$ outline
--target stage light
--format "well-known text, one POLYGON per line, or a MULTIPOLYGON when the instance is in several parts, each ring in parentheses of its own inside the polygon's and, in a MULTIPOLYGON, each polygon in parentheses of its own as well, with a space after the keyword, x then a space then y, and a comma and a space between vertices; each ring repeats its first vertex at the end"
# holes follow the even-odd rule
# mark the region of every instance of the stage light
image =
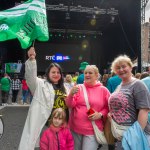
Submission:
POLYGON ((94 38, 96 39, 97 37, 95 34, 94 38))
POLYGON ((82 46, 83 49, 86 49, 87 47, 86 43, 85 45, 84 43, 82 46))
POLYGON ((87 48, 89 45, 89 44, 88 40, 83 40, 81 44, 81 46, 83 50, 87 48))
POLYGON ((96 24, 96 20, 97 19, 93 18, 90 20, 90 24, 93 26, 97 25, 96 24))
POLYGON ((96 19, 96 15, 93 15, 93 19, 96 19))
POLYGON ((114 23, 115 19, 115 16, 111 16, 111 18, 110 23, 114 23))
POLYGON ((66 18, 64 19, 69 20, 70 18, 70 13, 68 12, 66 12, 66 18))
POLYGON ((81 56, 79 56, 78 59, 80 61, 84 58, 81 56))

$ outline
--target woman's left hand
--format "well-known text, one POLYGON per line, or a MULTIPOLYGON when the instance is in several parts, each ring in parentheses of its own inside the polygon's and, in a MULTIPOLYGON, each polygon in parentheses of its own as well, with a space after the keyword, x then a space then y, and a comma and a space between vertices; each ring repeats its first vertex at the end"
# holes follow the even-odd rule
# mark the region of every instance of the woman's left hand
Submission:
POLYGON ((102 114, 100 112, 96 112, 88 116, 89 120, 93 121, 96 120, 101 119, 102 118, 102 114))

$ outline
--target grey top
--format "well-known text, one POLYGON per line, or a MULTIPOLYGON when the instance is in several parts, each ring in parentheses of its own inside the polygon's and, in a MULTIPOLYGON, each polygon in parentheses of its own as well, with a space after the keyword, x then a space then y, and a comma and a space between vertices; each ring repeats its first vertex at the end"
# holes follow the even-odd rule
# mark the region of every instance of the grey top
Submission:
MULTIPOLYGON (((130 126, 136 121, 137 121, 138 113, 139 109, 146 108, 150 108, 150 95, 145 85, 140 80, 136 79, 133 80, 133 81, 128 84, 124 85, 121 84, 111 96, 110 95, 109 101, 109 105, 110 111, 115 122, 116 122, 121 125, 125 125, 130 126)), ((150 125, 146 125, 148 126, 144 130, 150 134, 150 125)))

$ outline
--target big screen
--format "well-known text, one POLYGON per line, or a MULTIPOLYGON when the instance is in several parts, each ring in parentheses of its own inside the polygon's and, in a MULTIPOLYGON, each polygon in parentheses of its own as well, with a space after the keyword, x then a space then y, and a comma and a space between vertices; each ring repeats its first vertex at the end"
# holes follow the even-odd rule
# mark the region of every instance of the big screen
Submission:
POLYGON ((82 43, 74 44, 53 43, 45 43, 39 42, 41 43, 37 43, 35 47, 36 49, 37 57, 36 55, 37 61, 37 66, 38 72, 45 72, 46 68, 48 67, 50 63, 55 62, 56 62, 61 65, 62 69, 63 67, 63 72, 67 73, 69 72, 73 73, 74 72, 79 71, 79 67, 81 62, 85 61, 90 63, 90 49, 89 44, 87 47, 83 47, 82 43))

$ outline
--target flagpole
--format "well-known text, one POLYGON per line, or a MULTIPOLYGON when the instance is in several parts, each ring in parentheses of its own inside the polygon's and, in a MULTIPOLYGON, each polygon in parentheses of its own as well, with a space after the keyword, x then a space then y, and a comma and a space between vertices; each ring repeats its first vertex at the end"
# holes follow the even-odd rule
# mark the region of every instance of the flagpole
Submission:
POLYGON ((6 62, 5 65, 5 72, 3 73, 6 73, 6 62))
POLYGON ((32 44, 33 48, 35 44, 35 39, 33 42, 33 46, 32 44))

